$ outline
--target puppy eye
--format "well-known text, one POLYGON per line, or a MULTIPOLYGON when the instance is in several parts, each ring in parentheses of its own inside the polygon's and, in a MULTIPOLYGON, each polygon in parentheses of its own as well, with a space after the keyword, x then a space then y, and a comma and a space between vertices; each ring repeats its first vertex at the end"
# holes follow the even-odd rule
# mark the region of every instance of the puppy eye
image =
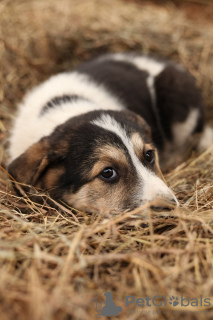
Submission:
POLYGON ((146 160, 147 161, 151 164, 153 164, 155 159, 155 155, 154 150, 149 150, 145 152, 144 156, 146 160))
POLYGON ((108 167, 106 168, 101 172, 99 176, 101 179, 102 180, 107 182, 111 182, 117 179, 115 178, 118 178, 118 175, 116 171, 111 167, 108 167))

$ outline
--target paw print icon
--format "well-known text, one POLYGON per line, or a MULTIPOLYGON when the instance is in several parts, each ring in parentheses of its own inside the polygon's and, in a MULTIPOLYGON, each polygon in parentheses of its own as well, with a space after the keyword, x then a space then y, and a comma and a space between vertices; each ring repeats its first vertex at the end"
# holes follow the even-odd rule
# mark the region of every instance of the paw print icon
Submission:
POLYGON ((178 297, 175 297, 174 296, 170 297, 169 301, 170 299, 169 304, 175 307, 176 306, 179 304, 178 297))

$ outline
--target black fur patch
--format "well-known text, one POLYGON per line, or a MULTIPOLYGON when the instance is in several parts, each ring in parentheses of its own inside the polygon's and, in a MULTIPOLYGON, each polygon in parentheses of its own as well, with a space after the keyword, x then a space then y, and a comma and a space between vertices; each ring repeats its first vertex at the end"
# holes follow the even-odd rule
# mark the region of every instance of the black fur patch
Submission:
POLYGON ((45 104, 41 110, 40 115, 41 116, 46 113, 49 109, 56 107, 54 106, 59 106, 63 104, 72 102, 76 102, 80 100, 88 101, 87 99, 81 96, 76 95, 72 94, 73 95, 67 95, 57 96, 53 98, 45 104))
POLYGON ((199 109, 199 118, 195 127, 194 132, 198 132, 202 131, 204 125, 203 106, 202 98, 200 90, 196 86, 194 77, 187 72, 183 70, 178 70, 173 64, 168 64, 168 66, 157 76, 155 80, 156 96, 156 105, 159 115, 162 126, 167 139, 172 140, 172 128, 173 124, 180 122, 184 122, 192 109, 199 109))
POLYGON ((80 66, 75 70, 78 72, 89 75, 96 83, 104 85, 109 92, 120 100, 125 107, 130 110, 143 117, 150 126, 152 130, 152 134, 153 140, 156 146, 161 149, 163 145, 163 138, 161 134, 161 129, 157 120, 156 114, 153 106, 150 93, 147 84, 148 72, 140 70, 131 63, 127 62, 110 60, 94 60, 80 66))
MULTIPOLYGON (((179 122, 184 122, 188 115, 191 109, 196 108, 199 110, 199 117, 193 132, 202 132, 204 125, 204 115, 202 98, 200 90, 196 86, 195 79, 186 71, 168 60, 160 59, 153 59, 165 63, 165 68, 155 79, 154 87, 156 98, 156 106, 153 106, 149 89, 147 83, 148 72, 138 69, 133 63, 121 61, 111 60, 110 55, 103 59, 96 59, 83 64, 76 69, 78 72, 87 74, 98 84, 104 85, 112 95, 116 96, 123 104, 126 108, 142 116, 150 126, 152 131, 152 139, 159 150, 162 150, 167 139, 172 142, 172 128, 174 123, 179 122)), ((132 57, 138 56, 133 54, 132 57)))

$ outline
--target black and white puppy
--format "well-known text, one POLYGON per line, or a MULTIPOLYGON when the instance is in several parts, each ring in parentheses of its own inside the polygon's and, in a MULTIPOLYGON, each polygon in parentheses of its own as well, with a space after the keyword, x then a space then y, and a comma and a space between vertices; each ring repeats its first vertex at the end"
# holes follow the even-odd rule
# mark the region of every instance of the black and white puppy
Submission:
POLYGON ((204 126, 203 108, 201 95, 195 84, 194 78, 180 66, 168 61, 135 54, 109 54, 83 64, 71 72, 67 72, 54 76, 28 93, 24 101, 19 107, 18 113, 11 136, 9 152, 10 158, 9 173, 19 182, 47 190, 53 198, 60 199, 78 209, 85 210, 92 207, 98 210, 102 209, 122 211, 128 209, 133 209, 158 198, 163 198, 168 202, 168 208, 171 203, 178 205, 177 199, 165 183, 159 167, 158 154, 173 157, 171 150, 180 150, 190 137, 197 132, 202 132, 198 148, 205 149, 213 143, 213 131, 209 128, 204 126))

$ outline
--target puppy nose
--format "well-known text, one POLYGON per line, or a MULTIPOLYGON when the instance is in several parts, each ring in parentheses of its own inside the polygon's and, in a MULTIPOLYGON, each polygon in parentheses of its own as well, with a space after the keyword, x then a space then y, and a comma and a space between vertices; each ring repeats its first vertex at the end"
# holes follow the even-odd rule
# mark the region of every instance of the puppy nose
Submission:
POLYGON ((179 204, 176 198, 174 197, 175 198, 166 199, 162 199, 161 204, 157 205, 158 204, 151 206, 151 209, 158 212, 165 211, 169 211, 174 210, 177 206, 178 208, 179 204))

